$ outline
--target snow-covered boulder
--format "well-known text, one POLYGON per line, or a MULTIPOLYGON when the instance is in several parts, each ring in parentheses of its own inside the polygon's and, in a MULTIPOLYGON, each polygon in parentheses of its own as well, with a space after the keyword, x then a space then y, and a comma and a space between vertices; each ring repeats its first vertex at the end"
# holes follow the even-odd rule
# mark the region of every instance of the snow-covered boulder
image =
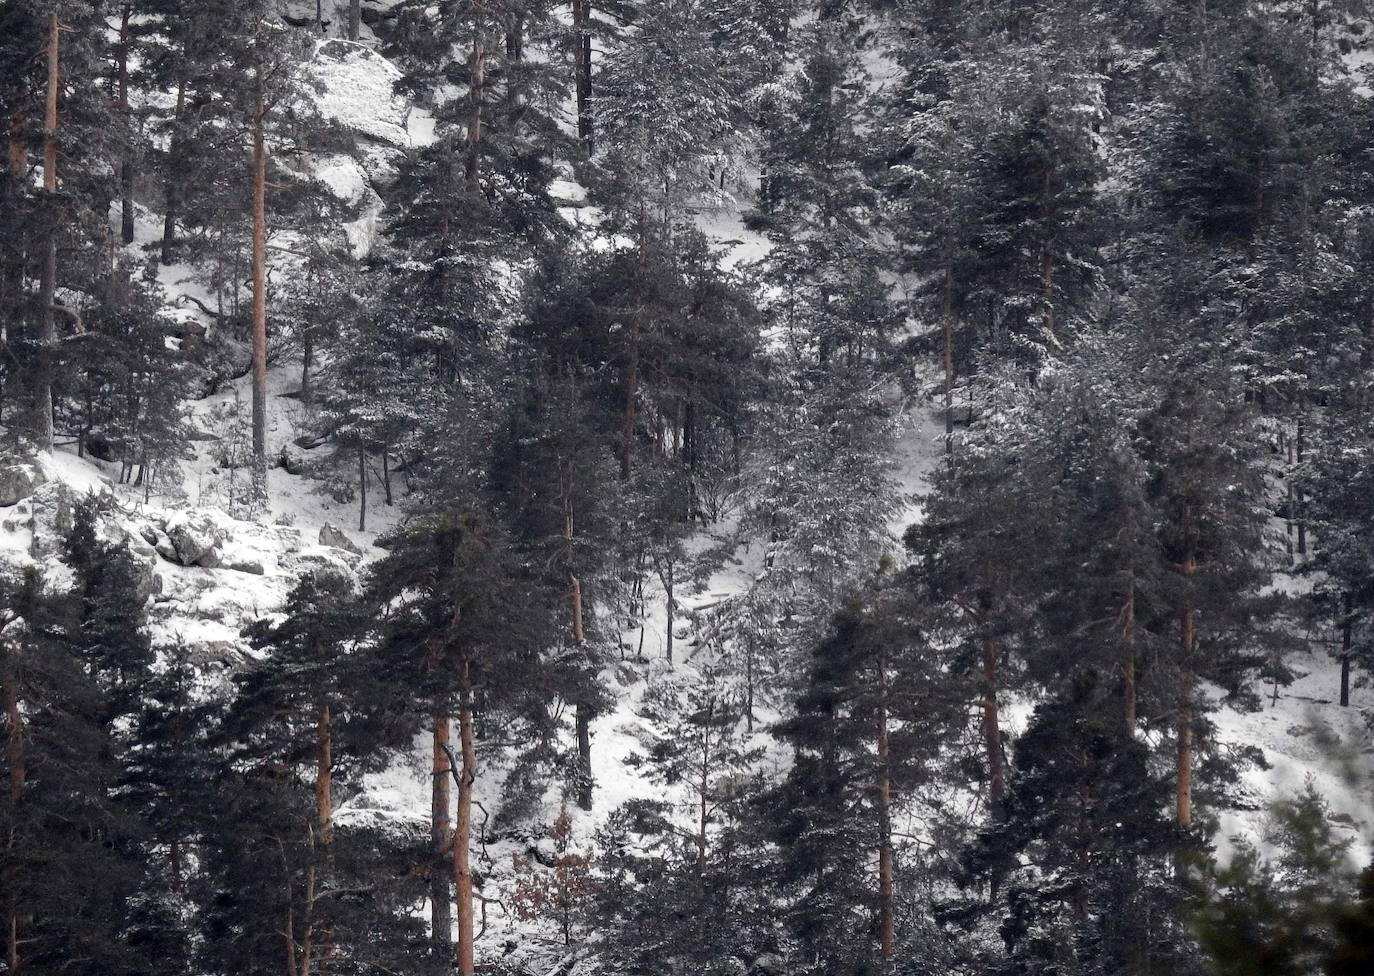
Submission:
POLYGON ((0 466, 0 507, 10 507, 33 495, 36 489, 48 481, 47 475, 38 465, 30 462, 12 462, 0 466))
POLYGON ((360 556, 339 548, 322 545, 284 554, 279 561, 283 570, 298 575, 313 573, 321 575, 333 575, 349 581, 353 579, 355 570, 361 560, 360 556))
POLYGON ((371 48, 345 40, 335 39, 321 43, 309 68, 310 74, 322 85, 316 101, 321 114, 361 137, 399 149, 409 148, 411 141, 407 128, 408 102, 395 93, 395 86, 402 74, 395 65, 371 48))
POLYGON ((222 568, 238 572, 261 576, 267 572, 267 560, 263 554, 251 547, 234 540, 223 542, 216 551, 218 565, 222 568))
POLYGON ((318 540, 320 545, 341 549, 356 555, 362 555, 362 551, 342 530, 330 523, 325 523, 320 530, 318 540))
POLYGON ((177 513, 169 517, 165 525, 165 531, 171 543, 177 561, 186 566, 198 565, 212 568, 220 564, 216 550, 224 538, 219 527, 211 517, 203 513, 177 513))

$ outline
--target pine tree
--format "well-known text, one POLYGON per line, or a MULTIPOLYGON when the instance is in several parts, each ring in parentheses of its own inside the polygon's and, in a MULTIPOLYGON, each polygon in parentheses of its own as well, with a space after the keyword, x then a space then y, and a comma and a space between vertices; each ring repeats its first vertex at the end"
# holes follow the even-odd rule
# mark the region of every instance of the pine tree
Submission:
POLYGON ((381 613, 375 659, 386 667, 388 706, 417 725, 429 724, 433 742, 431 901, 431 935, 437 959, 447 958, 451 941, 457 970, 471 976, 475 962, 475 894, 471 861, 473 788, 479 769, 478 721, 487 723, 502 714, 527 720, 544 712, 536 707, 543 687, 541 645, 547 637, 545 610, 538 605, 517 605, 516 573, 498 527, 472 512, 449 516, 441 512, 414 523, 387 540, 388 554, 375 566, 368 587, 368 602, 381 613), (459 749, 449 746, 450 722, 457 718, 459 749), (450 828, 449 776, 458 789, 450 828), (456 909, 457 939, 452 940, 450 904, 456 909))
POLYGON ((775 732, 795 752, 792 769, 767 803, 774 839, 780 848, 779 883, 786 899, 784 921, 804 961, 799 972, 866 973, 889 969, 908 933, 896 928, 894 815, 899 801, 924 779, 926 764, 957 721, 958 695, 937 655, 928 653, 919 608, 898 589, 878 594, 869 605, 853 603, 838 613, 829 632, 816 644, 793 716, 780 723, 775 732), (870 866, 876 852, 879 871, 875 885, 870 866))
POLYGON ((1164 966, 1175 972, 1192 972, 1192 945, 1185 926, 1189 892, 1175 880, 1176 859, 1200 857, 1196 842, 1170 821, 1167 812, 1171 792, 1169 780, 1151 771, 1149 747, 1133 738, 1118 720, 1114 688, 1097 672, 1085 672, 1039 706, 1025 733, 1017 739, 1004 819, 984 830, 964 857, 972 878, 988 882, 1005 957, 982 963, 992 971, 1018 972, 1057 968, 1076 972, 1145 973, 1164 966))

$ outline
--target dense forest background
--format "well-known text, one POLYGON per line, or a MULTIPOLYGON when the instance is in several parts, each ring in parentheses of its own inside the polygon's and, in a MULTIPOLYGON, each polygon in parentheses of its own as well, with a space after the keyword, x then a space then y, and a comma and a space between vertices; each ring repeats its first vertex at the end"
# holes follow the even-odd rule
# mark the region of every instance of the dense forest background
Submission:
POLYGON ((1374 973, 1374 207, 1373 12, 1359 0, 0 0, 0 758, 0 939, 9 976, 345 976, 349 974, 1107 976, 1374 973))

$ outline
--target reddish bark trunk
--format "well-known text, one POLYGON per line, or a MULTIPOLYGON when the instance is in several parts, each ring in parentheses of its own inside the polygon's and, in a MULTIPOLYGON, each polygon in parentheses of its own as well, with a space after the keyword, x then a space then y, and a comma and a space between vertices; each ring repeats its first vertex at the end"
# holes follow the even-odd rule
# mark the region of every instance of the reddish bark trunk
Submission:
POLYGON ((441 867, 443 859, 448 852, 452 839, 450 831, 450 793, 449 780, 451 772, 448 748, 450 734, 448 714, 440 707, 433 716, 431 843, 434 859, 431 871, 431 940, 440 952, 450 945, 452 938, 452 917, 448 875, 441 867))
POLYGON ((265 204, 267 157, 265 138, 266 112, 263 65, 259 63, 256 68, 253 122, 252 253, 252 421, 254 505, 267 509, 266 391, 267 380, 266 319, 266 208, 265 204))
POLYGON ((890 755, 887 700, 887 681, 885 668, 880 664, 880 698, 878 714, 877 747, 878 777, 877 789, 879 824, 879 897, 880 958, 882 971, 887 972, 890 968, 894 953, 895 939, 893 876, 894 866, 894 854, 892 845, 890 755))
POLYGON ((470 860, 472 799, 477 767, 468 666, 466 660, 463 665, 463 684, 459 714, 461 757, 453 846, 453 866, 458 930, 455 963, 459 976, 474 976, 475 966, 474 942, 475 938, 473 880, 470 860))

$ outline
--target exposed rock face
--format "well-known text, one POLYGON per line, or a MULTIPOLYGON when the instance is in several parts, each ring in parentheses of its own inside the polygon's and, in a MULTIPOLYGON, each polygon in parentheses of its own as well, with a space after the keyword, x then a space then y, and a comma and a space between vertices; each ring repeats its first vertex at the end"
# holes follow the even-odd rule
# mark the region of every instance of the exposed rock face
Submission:
POLYGON ((217 524, 207 515, 195 513, 177 513, 167 520, 165 531, 174 551, 177 561, 186 566, 197 565, 213 568, 219 565, 219 558, 215 551, 223 539, 217 524))
POLYGON ((362 555, 362 550, 338 528, 327 522, 321 529, 319 535, 319 541, 321 545, 345 550, 356 555, 362 555))
POLYGON ((47 478, 42 469, 32 463, 14 462, 0 465, 0 507, 10 507, 32 496, 36 489, 47 482, 47 478))

